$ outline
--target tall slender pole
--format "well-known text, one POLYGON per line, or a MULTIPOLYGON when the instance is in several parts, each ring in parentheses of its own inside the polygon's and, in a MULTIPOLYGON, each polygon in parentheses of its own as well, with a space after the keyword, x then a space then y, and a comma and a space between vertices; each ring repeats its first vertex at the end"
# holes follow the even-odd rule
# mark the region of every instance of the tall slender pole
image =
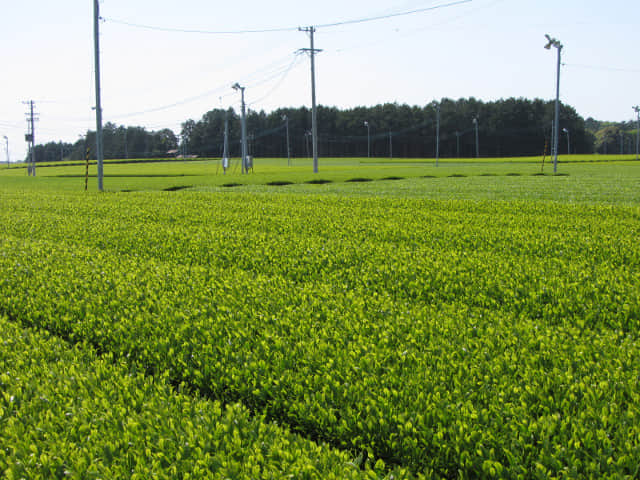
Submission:
POLYGON ((439 153, 440 131, 440 106, 438 103, 434 102, 434 106, 436 110, 436 167, 438 166, 439 160, 439 153))
POLYGON ((248 173, 248 161, 247 157, 248 153, 247 140, 246 115, 246 109, 245 104, 244 93, 245 87, 241 86, 237 82, 231 87, 235 90, 241 92, 241 157, 241 173, 248 173))
POLYGON ((36 174, 35 139, 34 120, 34 102, 30 100, 30 115, 31 137, 31 157, 30 155, 31 161, 31 173, 35 178, 36 174))
POLYGON ((570 132, 567 128, 563 128, 562 132, 566 133, 567 137, 567 155, 570 155, 570 132))
POLYGON ((479 158, 479 133, 478 129, 479 129, 478 125, 478 121, 477 117, 473 117, 473 121, 475 128, 475 134, 476 158, 479 158))
POLYGON ((244 173, 248 173, 247 168, 247 158, 248 152, 247 137, 246 114, 246 109, 244 95, 244 91, 245 87, 241 87, 241 116, 242 114, 241 123, 242 149, 242 165, 244 169, 244 173))
POLYGON ((96 112, 96 146, 97 164, 98 190, 103 192, 103 143, 102 120, 100 73, 99 29, 99 23, 100 19, 99 12, 99 0, 94 0, 94 47, 95 69, 95 80, 96 102, 95 108, 96 112))
POLYGON ((7 165, 9 168, 10 163, 9 152, 9 144, 8 137, 6 136, 4 136, 5 141, 6 145, 6 155, 7 165))
POLYGON ((312 101, 312 137, 313 163, 314 173, 318 173, 318 154, 317 131, 317 118, 316 97, 315 74, 315 61, 314 38, 315 27, 309 27, 310 37, 311 70, 312 101))
POLYGON ((559 100, 560 78, 561 57, 561 53, 563 46, 560 41, 545 34, 548 42, 544 48, 550 50, 553 45, 557 50, 557 60, 556 83, 556 90, 555 107, 554 122, 552 140, 553 141, 552 148, 554 160, 554 174, 557 173, 557 161, 559 137, 559 100))
POLYGON ((557 173, 558 152, 559 146, 559 100, 560 78, 561 56, 562 45, 557 46, 557 64, 556 87, 555 112, 554 137, 554 173, 557 173))
POLYGON ((315 84, 315 54, 322 51, 314 48, 314 37, 315 27, 312 26, 304 28, 299 28, 299 30, 309 33, 310 37, 310 49, 300 49, 303 51, 307 51, 310 55, 311 73, 312 107, 312 138, 313 160, 313 169, 314 173, 318 173, 318 150, 317 127, 316 89, 315 84))
POLYGON ((289 120, 287 115, 283 115, 282 117, 285 122, 286 132, 286 136, 287 156, 288 161, 287 166, 291 166, 290 142, 289 133, 289 120))
POLYGON ((223 151, 223 162, 224 170, 226 171, 225 163, 228 164, 229 153, 228 140, 229 131, 228 124, 228 118, 227 111, 225 111, 224 122, 224 128, 223 151))
POLYGON ((637 123, 636 142, 636 160, 637 162, 640 158, 640 106, 634 106, 633 108, 637 115, 637 123))
POLYGON ((364 124, 366 126, 367 130, 367 157, 369 158, 371 157, 370 146, 370 126, 368 121, 365 121, 364 124))

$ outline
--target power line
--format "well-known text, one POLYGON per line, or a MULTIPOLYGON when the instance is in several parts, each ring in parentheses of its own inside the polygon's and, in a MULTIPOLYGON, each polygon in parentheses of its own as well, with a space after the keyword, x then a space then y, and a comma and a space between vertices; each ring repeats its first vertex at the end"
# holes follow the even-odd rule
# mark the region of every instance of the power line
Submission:
MULTIPOLYGON (((100 17, 103 21, 141 29, 177 33, 201 34, 210 35, 231 35, 265 33, 276 33, 297 31, 299 27, 285 27, 254 29, 226 30, 189 29, 183 28, 165 27, 141 24, 112 18, 100 17)), ((453 2, 427 7, 405 11, 375 16, 358 18, 316 25, 313 28, 329 28, 339 26, 357 24, 383 20, 396 17, 407 16, 450 7, 471 2, 474 0, 458 0, 453 2)))
MULTIPOLYGON (((291 63, 287 69, 283 73, 282 71, 282 76, 278 79, 277 83, 264 95, 258 99, 248 105, 250 106, 254 105, 263 101, 267 98, 276 90, 280 87, 288 75, 298 62, 300 56, 296 55, 291 63)), ((277 77, 277 74, 266 80, 260 83, 265 83, 270 80, 277 77)))
POLYGON ((596 70, 612 71, 616 72, 631 73, 640 73, 640 70, 636 69, 632 69, 612 67, 592 65, 578 64, 574 64, 562 63, 563 66, 596 70))
POLYGON ((221 30, 184 29, 180 28, 163 27, 148 25, 134 23, 121 20, 103 17, 103 20, 109 22, 136 28, 158 31, 177 33, 205 34, 208 35, 231 35, 242 34, 265 33, 274 33, 281 32, 296 31, 297 27, 272 28, 258 29, 234 30, 225 31, 221 30))
MULTIPOLYGON (((185 98, 172 103, 134 112, 130 112, 121 114, 110 115, 111 118, 123 119, 166 110, 190 103, 207 97, 227 91, 228 86, 226 83, 213 89, 208 90, 199 94, 185 98)), ((249 87, 255 87, 276 78, 284 73, 286 75, 295 65, 297 58, 287 64, 282 64, 284 59, 290 59, 290 54, 286 57, 282 58, 256 70, 245 77, 247 79, 257 75, 259 73, 265 71, 269 76, 253 83, 248 84, 249 87)), ((226 93, 222 96, 228 96, 226 93)))
POLYGON ((458 5, 468 3, 469 3, 473 0, 458 0, 450 3, 421 8, 408 11, 363 18, 330 23, 317 25, 316 28, 327 28, 345 25, 363 23, 382 20, 396 17, 405 16, 426 12, 458 5))

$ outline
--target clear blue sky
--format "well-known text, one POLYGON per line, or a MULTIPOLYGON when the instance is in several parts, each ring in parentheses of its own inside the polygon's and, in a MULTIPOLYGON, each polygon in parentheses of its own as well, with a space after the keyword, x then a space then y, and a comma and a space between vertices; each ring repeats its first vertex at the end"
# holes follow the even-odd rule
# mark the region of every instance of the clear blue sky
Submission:
MULTIPOLYGON (((393 102, 422 105, 439 98, 475 97, 484 100, 515 97, 552 99, 555 95, 555 51, 544 50, 546 32, 564 43, 560 100, 575 107, 581 116, 616 121, 633 119, 632 105, 640 104, 640 1, 630 0, 474 0, 460 5, 375 21, 317 29, 316 47, 324 50, 317 57, 317 103, 345 107, 393 102)), ((251 109, 270 111, 279 107, 310 105, 309 57, 294 54, 297 49, 309 46, 308 36, 295 28, 398 13, 450 3, 412 0, 385 1, 367 0, 301 2, 297 0, 214 2, 207 0, 104 0, 101 4, 101 42, 104 121, 155 129, 170 128, 179 133, 181 123, 190 118, 197 120, 207 111, 217 107, 239 107, 239 95, 230 88, 235 81, 246 86, 246 99, 251 109), (225 35, 174 32, 132 27, 119 22, 186 30, 227 31, 281 28, 293 28, 284 32, 225 35)), ((0 19, 0 137, 8 135, 12 160, 25 158, 24 135, 26 128, 24 100, 35 100, 40 119, 36 126, 36 143, 60 140, 74 142, 89 129, 95 129, 93 65, 93 0, 28 1, 4 4, 0 19)), ((6 160, 2 147, 0 161, 6 160)))

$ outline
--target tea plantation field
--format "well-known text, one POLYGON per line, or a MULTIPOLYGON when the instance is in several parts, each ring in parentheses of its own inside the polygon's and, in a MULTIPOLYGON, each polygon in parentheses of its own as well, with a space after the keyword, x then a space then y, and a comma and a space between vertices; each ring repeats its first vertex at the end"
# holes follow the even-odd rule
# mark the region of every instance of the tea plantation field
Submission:
POLYGON ((59 167, 34 179, 0 171, 0 414, 0 470, 5 478, 606 478, 637 478, 640 472, 640 165, 629 163, 563 165, 563 176, 534 176, 541 166, 502 164, 432 166, 337 166, 322 173, 328 183, 308 184, 306 174, 275 169, 263 175, 226 177, 190 170, 191 178, 180 176, 179 165, 145 166, 104 179, 108 193, 82 192, 73 167, 59 167), (188 189, 169 191, 179 181, 188 179, 188 189))

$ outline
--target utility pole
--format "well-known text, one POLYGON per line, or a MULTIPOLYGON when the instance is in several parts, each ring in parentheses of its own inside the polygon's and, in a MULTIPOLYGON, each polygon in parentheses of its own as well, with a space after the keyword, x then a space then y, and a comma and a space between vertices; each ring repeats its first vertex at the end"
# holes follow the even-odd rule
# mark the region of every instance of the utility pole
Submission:
POLYGON ((27 114, 28 128, 28 132, 25 136, 25 139, 29 145, 29 160, 28 167, 27 171, 29 176, 36 176, 36 169, 35 146, 35 142, 34 123, 37 119, 37 114, 34 113, 34 104, 33 100, 22 103, 29 105, 29 111, 27 114))
POLYGON ((95 81, 96 103, 95 107, 96 113, 96 146, 97 164, 98 190, 103 192, 103 142, 102 119, 101 96, 100 73, 99 29, 99 23, 100 19, 99 12, 99 0, 94 0, 94 47, 95 69, 95 81))
POLYGON ((479 158, 479 144, 478 119, 479 118, 475 117, 473 119, 473 123, 475 127, 475 136, 476 154, 476 158, 479 158))
POLYGON ((561 57, 561 53, 563 46, 560 41, 545 34, 548 42, 544 47, 549 50, 553 45, 557 50, 557 64, 556 87, 555 112, 553 143, 554 169, 554 174, 557 173, 558 139, 559 141, 559 99, 560 77, 561 57))
POLYGON ((637 115, 637 120, 636 151, 636 161, 640 160, 639 156, 640 148, 640 106, 634 106, 633 108, 637 115))
POLYGON ((311 26, 306 28, 299 27, 299 31, 307 32, 310 36, 310 48, 304 48, 300 50, 310 54, 311 74, 312 106, 312 137, 313 159, 313 169, 314 173, 318 173, 318 156, 317 133, 317 115, 316 102, 315 79, 315 54, 323 51, 314 48, 314 37, 315 27, 311 26))
POLYGON ((241 92, 241 153, 242 157, 241 162, 241 173, 248 173, 247 157, 248 153, 247 141, 246 114, 244 94, 245 87, 240 86, 237 82, 231 87, 235 90, 241 92))
POLYGON ((440 104, 434 101, 433 105, 436 110, 436 167, 438 167, 439 159, 439 152, 440 130, 440 104))
POLYGON ((288 160, 288 166, 291 166, 290 142, 289 135, 289 120, 287 114, 283 115, 282 114, 282 119, 285 121, 286 131, 287 156, 288 160))

